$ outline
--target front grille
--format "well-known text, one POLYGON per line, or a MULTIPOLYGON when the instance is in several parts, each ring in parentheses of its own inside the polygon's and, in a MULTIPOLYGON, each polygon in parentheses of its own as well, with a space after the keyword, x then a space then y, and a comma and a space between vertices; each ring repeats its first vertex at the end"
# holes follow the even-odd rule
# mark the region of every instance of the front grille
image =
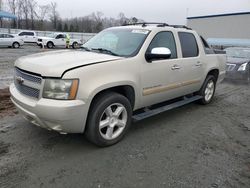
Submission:
POLYGON ((24 72, 17 68, 15 68, 15 72, 14 83, 18 91, 23 94, 34 98, 39 98, 40 94, 42 79, 41 77, 28 73, 24 72))
POLYGON ((229 71, 233 71, 236 66, 235 64, 229 64, 229 62, 226 66, 226 70, 229 71))
POLYGON ((41 84, 42 80, 42 78, 37 76, 26 73, 22 71, 17 68, 15 68, 15 75, 19 77, 21 77, 26 80, 30 80, 29 81, 41 84))
POLYGON ((16 84, 15 83, 16 87, 21 93, 31 97, 38 98, 39 98, 40 92, 40 90, 38 89, 32 88, 25 85, 21 85, 17 83, 16 84))

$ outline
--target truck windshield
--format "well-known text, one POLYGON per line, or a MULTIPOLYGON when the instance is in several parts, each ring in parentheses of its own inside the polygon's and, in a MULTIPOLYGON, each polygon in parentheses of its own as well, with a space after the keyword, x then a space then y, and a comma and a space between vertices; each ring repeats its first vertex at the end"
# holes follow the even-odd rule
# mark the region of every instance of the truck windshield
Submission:
POLYGON ((88 50, 95 51, 99 53, 107 53, 107 54, 120 56, 129 57, 136 55, 140 49, 146 38, 149 33, 149 30, 139 29, 108 29, 101 32, 92 38, 82 46, 83 49, 88 50))

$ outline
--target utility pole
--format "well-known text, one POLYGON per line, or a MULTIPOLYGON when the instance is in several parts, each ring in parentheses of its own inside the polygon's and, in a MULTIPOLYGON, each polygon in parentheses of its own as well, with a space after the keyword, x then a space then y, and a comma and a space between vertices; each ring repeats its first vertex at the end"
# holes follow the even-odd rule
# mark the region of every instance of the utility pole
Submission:
MULTIPOLYGON (((3 8, 3 2, 4 1, 0 0, 0 12, 3 8)), ((2 27, 2 18, 0 16, 0 27, 2 27)))

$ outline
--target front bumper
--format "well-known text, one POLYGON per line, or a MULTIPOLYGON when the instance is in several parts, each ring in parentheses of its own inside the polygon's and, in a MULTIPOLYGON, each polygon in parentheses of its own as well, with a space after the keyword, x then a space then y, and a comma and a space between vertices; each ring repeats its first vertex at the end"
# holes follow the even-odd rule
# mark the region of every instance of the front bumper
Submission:
POLYGON ((35 100, 20 93, 16 88, 13 83, 10 87, 11 99, 14 104, 25 119, 34 124, 40 127, 45 128, 49 130, 53 130, 62 133, 82 133, 84 132, 88 111, 88 106, 83 101, 79 100, 66 101, 60 100, 56 100, 46 99, 42 98, 38 100, 35 100))
POLYGON ((230 80, 235 80, 244 81, 248 79, 248 75, 249 76, 247 71, 227 71, 226 74, 225 79, 230 80))

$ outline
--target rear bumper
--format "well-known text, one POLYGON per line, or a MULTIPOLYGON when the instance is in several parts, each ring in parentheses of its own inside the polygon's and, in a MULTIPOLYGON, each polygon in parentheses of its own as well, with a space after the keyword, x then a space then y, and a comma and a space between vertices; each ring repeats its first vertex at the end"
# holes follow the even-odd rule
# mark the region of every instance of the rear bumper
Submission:
POLYGON ((62 133, 83 133, 85 126, 86 118, 87 120, 88 107, 83 101, 79 100, 66 101, 58 100, 44 99, 40 99, 37 101, 31 98, 22 95, 15 87, 13 83, 10 87, 11 99, 14 104, 25 119, 34 124, 40 127, 45 128, 49 130, 53 130, 62 133))

